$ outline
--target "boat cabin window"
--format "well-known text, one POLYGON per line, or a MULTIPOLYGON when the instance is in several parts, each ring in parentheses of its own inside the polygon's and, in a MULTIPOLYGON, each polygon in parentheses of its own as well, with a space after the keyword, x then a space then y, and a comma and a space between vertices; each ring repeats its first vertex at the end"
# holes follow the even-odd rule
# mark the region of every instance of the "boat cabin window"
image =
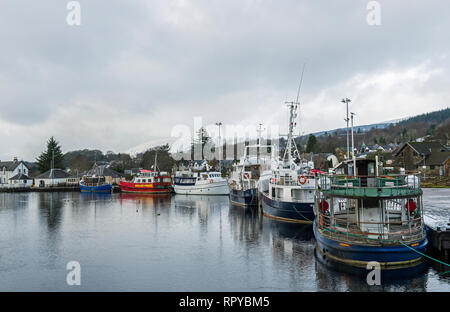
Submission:
POLYGON ((368 166, 368 175, 371 176, 375 176, 375 164, 373 163, 369 163, 368 166))

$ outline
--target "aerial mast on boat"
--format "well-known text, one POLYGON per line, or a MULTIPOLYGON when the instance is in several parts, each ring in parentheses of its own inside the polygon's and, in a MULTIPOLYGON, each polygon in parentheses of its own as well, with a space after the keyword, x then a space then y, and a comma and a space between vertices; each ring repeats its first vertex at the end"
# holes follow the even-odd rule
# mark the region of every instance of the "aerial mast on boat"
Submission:
POLYGON ((286 162, 286 155, 287 157, 287 163, 289 166, 292 161, 292 147, 295 146, 295 151, 299 157, 300 156, 296 145, 293 136, 293 131, 296 124, 295 120, 298 116, 297 111, 299 104, 300 106, 299 100, 299 96, 303 79, 304 70, 305 68, 305 63, 302 68, 302 72, 297 94, 296 101, 284 102, 288 105, 290 114, 289 119, 289 127, 287 137, 288 137, 287 142, 287 147, 283 157, 283 161, 286 162))

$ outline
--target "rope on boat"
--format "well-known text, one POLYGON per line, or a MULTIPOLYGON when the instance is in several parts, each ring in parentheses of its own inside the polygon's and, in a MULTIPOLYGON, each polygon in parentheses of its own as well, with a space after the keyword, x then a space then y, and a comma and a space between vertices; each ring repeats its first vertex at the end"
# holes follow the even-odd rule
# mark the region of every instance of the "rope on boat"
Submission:
POLYGON ((444 275, 450 273, 450 271, 446 271, 438 274, 439 276, 444 275))
POLYGON ((296 209, 295 204, 293 207, 294 209, 301 217, 310 222, 314 222, 313 221, 307 218, 300 212, 296 209))
POLYGON ((422 253, 417 250, 415 250, 415 249, 400 241, 398 241, 398 242, 412 250, 419 254, 437 262, 450 267, 450 264, 448 264, 432 257, 422 253))
MULTIPOLYGON (((450 264, 444 262, 427 255, 402 242, 403 241, 394 240, 382 239, 381 241, 387 242, 398 243, 399 243, 417 253, 421 255, 439 263, 447 266, 450 267, 450 264)), ((357 234, 352 233, 348 233, 336 230, 333 230, 325 228, 323 230, 331 232, 336 232, 342 234, 363 238, 380 241, 376 238, 365 237, 357 234)), ((450 273, 450 271, 446 271, 448 272, 441 273, 443 274, 450 273)))

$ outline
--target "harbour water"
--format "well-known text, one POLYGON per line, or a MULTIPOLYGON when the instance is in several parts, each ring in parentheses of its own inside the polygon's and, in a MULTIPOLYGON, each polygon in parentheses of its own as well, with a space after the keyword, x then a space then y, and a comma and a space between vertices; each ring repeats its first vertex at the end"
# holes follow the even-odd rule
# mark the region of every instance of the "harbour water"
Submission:
MULTIPOLYGON (((0 291, 450 291, 450 274, 442 275, 429 265, 424 266, 423 272, 416 272, 397 278, 382 280, 381 286, 368 286, 366 277, 342 272, 319 262, 314 255, 315 243, 311 226, 282 223, 258 216, 258 211, 230 205, 228 196, 145 195, 121 194, 84 194, 75 192, 57 193, 0 193, 0 291), (79 261, 81 268, 81 286, 70 286, 66 284, 67 264, 71 261, 79 261)), ((427 214, 431 220, 450 220, 450 189, 426 189, 423 194, 427 214)))

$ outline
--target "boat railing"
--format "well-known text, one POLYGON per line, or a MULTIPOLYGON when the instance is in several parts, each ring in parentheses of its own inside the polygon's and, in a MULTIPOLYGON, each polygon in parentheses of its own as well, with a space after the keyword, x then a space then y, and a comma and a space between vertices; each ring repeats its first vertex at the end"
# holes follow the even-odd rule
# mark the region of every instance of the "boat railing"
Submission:
POLYGON ((310 186, 315 187, 315 176, 311 175, 300 175, 299 178, 293 179, 292 177, 286 176, 277 177, 275 178, 271 178, 271 183, 275 185, 284 186, 310 186), (304 177, 305 178, 300 178, 300 177, 304 177))
POLYGON ((333 192, 337 195, 358 196, 407 196, 421 193, 421 187, 420 174, 414 174, 404 175, 400 174, 394 175, 366 176, 351 176, 332 174, 320 174, 318 184, 320 191, 333 192))
POLYGON ((378 244, 380 241, 386 244, 394 244, 399 242, 408 243, 415 242, 425 238, 426 234, 423 227, 423 221, 421 217, 411 218, 409 220, 388 222, 365 222, 331 216, 319 211, 319 214, 316 220, 316 225, 324 236, 332 239, 352 243, 356 242, 369 244, 374 243, 378 244))

